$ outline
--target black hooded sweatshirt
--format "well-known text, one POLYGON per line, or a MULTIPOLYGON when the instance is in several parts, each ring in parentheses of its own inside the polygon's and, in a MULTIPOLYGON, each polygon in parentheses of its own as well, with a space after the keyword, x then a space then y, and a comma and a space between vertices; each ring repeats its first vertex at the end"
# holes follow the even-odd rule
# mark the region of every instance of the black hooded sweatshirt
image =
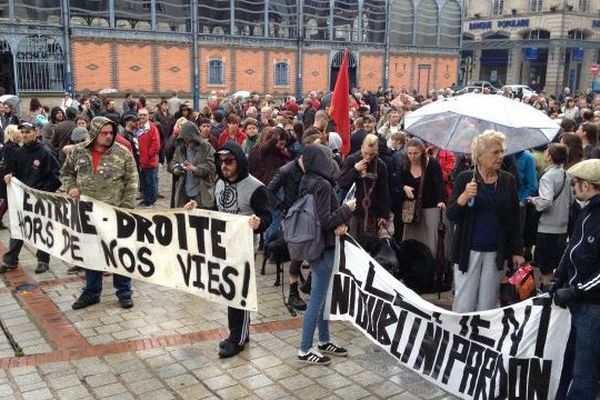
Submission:
POLYGON ((333 188, 335 184, 334 180, 337 172, 332 163, 332 154, 330 149, 322 145, 313 144, 305 147, 303 154, 303 162, 305 170, 305 174, 302 178, 299 189, 299 195, 303 196, 307 194, 313 194, 315 205, 319 213, 319 218, 323 236, 325 243, 325 248, 332 248, 335 244, 335 239, 334 230, 339 226, 348 222, 353 215, 349 207, 345 205, 340 206, 333 188))
MULTIPOLYGON (((247 159, 241 147, 235 143, 231 142, 227 142, 220 151, 228 151, 236 158, 238 171, 237 178, 235 181, 230 181, 223 176, 220 165, 217 161, 217 172, 219 179, 215 188, 215 195, 218 211, 243 215, 255 215, 260 218, 260 225, 253 233, 262 233, 271 223, 272 219, 271 210, 269 204, 269 196, 266 187, 257 179, 248 173, 248 164, 247 159)), ((214 157, 218 161, 218 155, 214 157)))
POLYGON ((56 191, 61 185, 59 178, 59 171, 60 167, 58 161, 46 145, 36 140, 33 144, 22 146, 17 153, 15 167, 13 174, 16 178, 29 187, 40 190, 50 192, 56 191))

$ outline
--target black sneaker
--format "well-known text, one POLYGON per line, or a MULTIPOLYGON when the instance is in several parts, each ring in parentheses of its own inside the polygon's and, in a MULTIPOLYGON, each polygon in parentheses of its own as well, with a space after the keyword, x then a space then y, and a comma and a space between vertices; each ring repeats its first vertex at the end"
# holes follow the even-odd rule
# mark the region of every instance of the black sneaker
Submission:
POLYGON ((346 357, 348 354, 348 350, 335 344, 331 342, 328 343, 323 345, 318 345, 318 349, 322 352, 326 354, 330 354, 342 357, 346 357))
POLYGON ((118 299, 119 305, 120 303, 121 308, 126 309, 132 308, 134 305, 134 303, 131 297, 122 297, 118 299))
POLYGON ((16 269, 17 267, 17 265, 11 265, 4 262, 3 262, 1 266, 0 267, 0 273, 4 273, 8 271, 12 271, 16 269))
POLYGON ((309 352, 303 355, 298 354, 298 360, 304 363, 316 365, 329 365, 331 362, 331 358, 311 349, 309 352))
POLYGON ((100 299, 93 299, 82 293, 78 299, 72 304, 72 309, 76 310, 85 308, 92 305, 96 304, 100 302, 100 299))
MULTIPOLYGON (((221 349, 225 348, 228 344, 229 343, 231 343, 229 339, 230 338, 227 338, 219 342, 219 348, 221 349)), ((247 337, 244 343, 248 343, 249 341, 249 337, 247 337)))
POLYGON ((238 354, 243 350, 244 350, 245 345, 238 345, 228 341, 223 345, 225 346, 220 349, 220 350, 218 354, 220 358, 229 358, 234 356, 238 354))
POLYGON ((39 262, 34 272, 37 274, 43 273, 49 270, 49 264, 44 262, 39 262))
POLYGON ((305 311, 307 307, 307 305, 305 301, 300 297, 298 293, 290 293, 287 304, 294 309, 300 311, 305 311))

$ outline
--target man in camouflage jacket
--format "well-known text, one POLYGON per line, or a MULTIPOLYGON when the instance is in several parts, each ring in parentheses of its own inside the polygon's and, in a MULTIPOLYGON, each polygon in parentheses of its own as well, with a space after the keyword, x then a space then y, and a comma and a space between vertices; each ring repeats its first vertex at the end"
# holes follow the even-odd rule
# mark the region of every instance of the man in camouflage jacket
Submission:
MULTIPOLYGON (((118 131, 117 125, 106 117, 96 117, 91 121, 90 132, 90 140, 79 144, 75 145, 67 157, 61 171, 60 178, 63 186, 71 197, 77 198, 82 194, 104 202, 117 207, 133 209, 138 187, 138 174, 134 159, 125 148, 115 143, 115 138, 118 131)), ((102 272, 86 269, 86 285, 81 295, 72 306, 73 309, 81 309, 99 302, 102 288, 102 272)), ((133 307, 131 279, 114 273, 113 282, 119 302, 122 308, 129 308, 133 307)))

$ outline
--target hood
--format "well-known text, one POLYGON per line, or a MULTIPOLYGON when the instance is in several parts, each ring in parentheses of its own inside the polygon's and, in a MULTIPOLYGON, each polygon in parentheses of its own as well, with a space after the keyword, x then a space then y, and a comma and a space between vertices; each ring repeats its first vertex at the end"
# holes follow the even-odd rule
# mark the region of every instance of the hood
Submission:
POLYGON ((226 151, 230 152, 236 158, 238 167, 238 179, 234 182, 238 182, 244 179, 249 175, 248 168, 248 162, 246 157, 241 147, 237 143, 231 142, 227 142, 215 155, 215 160, 217 163, 217 168, 216 168, 219 178, 225 181, 229 181, 223 177, 220 166, 217 161, 220 153, 226 151))
POLYGON ((59 112, 63 112, 63 111, 60 107, 56 106, 51 109, 50 117, 50 121, 54 123, 56 123, 56 114, 59 112))
MULTIPOLYGON (((90 144, 94 142, 99 133, 101 129, 104 125, 109 124, 113 125, 115 133, 119 132, 117 124, 111 120, 107 118, 102 116, 98 116, 93 118, 90 124, 89 135, 90 140, 90 144)), ((111 147, 116 137, 116 135, 113 135, 113 141, 111 147)))
POLYGON ((176 140, 177 144, 185 143, 186 137, 196 142, 201 143, 202 139, 198 128, 196 124, 190 121, 186 121, 181 127, 179 131, 179 134, 176 140))
POLYGON ((302 156, 302 158, 306 173, 311 173, 322 177, 332 182, 336 178, 332 160, 333 156, 331 150, 325 146, 317 144, 312 144, 305 147, 302 156))

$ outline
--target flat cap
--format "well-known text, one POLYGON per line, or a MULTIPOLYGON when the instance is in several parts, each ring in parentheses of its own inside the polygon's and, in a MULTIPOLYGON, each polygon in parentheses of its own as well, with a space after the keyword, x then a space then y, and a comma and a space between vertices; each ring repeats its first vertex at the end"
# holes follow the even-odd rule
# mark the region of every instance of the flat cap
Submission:
POLYGON ((573 166, 567 171, 572 177, 586 181, 591 183, 600 185, 600 159, 588 159, 590 160, 585 160, 578 163, 573 166))

